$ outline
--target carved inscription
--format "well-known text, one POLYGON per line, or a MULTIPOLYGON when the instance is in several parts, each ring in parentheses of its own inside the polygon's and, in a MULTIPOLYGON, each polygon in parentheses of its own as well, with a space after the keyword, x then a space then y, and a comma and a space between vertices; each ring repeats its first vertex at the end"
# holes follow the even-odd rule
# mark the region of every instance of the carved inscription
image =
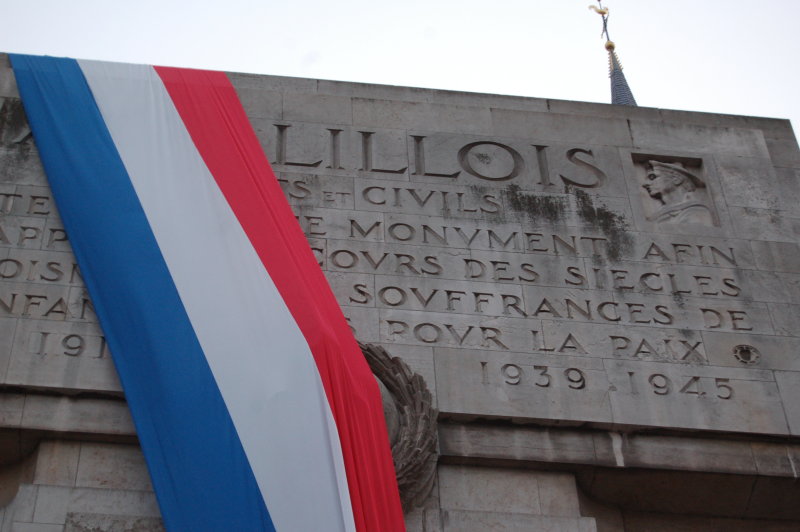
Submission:
MULTIPOLYGON (((586 375, 582 370, 575 368, 557 369, 555 373, 551 373, 552 369, 545 365, 522 366, 511 362, 500 366, 501 377, 504 383, 513 386, 521 385, 548 388, 552 386, 565 386, 574 390, 586 389, 586 375)), ((488 362, 480 362, 483 375, 483 382, 489 385, 488 362)))
MULTIPOLYGON (((630 393, 636 394, 648 391, 660 396, 665 396, 675 392, 701 398, 713 396, 722 400, 730 400, 734 394, 730 378, 702 378, 698 376, 687 376, 684 382, 675 383, 670 377, 660 373, 640 376, 634 371, 628 371, 630 382, 630 393), (647 386, 643 387, 641 381, 647 382, 647 386)), ((553 386, 562 386, 575 390, 581 390, 587 387, 586 373, 578 368, 553 368, 543 365, 524 365, 512 363, 499 365, 500 380, 504 384, 515 386, 519 385, 546 388, 553 386)), ((489 375, 489 363, 481 361, 482 382, 488 385, 491 381, 489 375)))
POLYGON ((291 124, 276 123, 272 132, 272 164, 281 169, 324 169, 347 170, 383 178, 408 174, 422 180, 456 181, 468 176, 475 180, 495 183, 513 181, 528 178, 539 187, 553 187, 557 185, 590 189, 602 188, 610 178, 594 152, 599 149, 587 146, 556 146, 531 139, 526 142, 492 138, 459 139, 452 136, 435 139, 431 136, 411 133, 405 137, 384 131, 319 127, 310 131, 308 124, 296 129, 315 138, 317 142, 302 144, 291 124), (391 164, 378 161, 384 153, 404 155, 393 159, 403 162, 391 164), (438 147, 434 155, 429 148, 433 143, 438 147))
POLYGON ((104 358, 108 356, 108 349, 104 336, 57 332, 35 331, 29 334, 28 343, 28 352, 37 355, 45 356, 50 355, 60 355, 73 357, 86 356, 94 358, 104 358))
MULTIPOLYGON (((444 415, 479 415, 534 419, 757 431, 781 434, 786 420, 746 417, 749 402, 771 403, 779 396, 771 366, 777 358, 773 315, 786 311, 773 303, 793 304, 773 286, 767 295, 755 275, 766 258, 756 255, 752 242, 732 233, 713 154, 632 153, 623 147, 550 142, 546 130, 537 138, 516 138, 304 123, 267 122, 263 141, 281 186, 356 335, 362 340, 390 344, 434 358, 438 402, 444 415)), ((13 338, 7 382, 45 387, 108 390, 117 389, 109 354, 47 186, 0 182, 0 317, 13 338), (96 367, 98 377, 79 377, 76 368, 96 367)))
POLYGON ((702 378, 698 376, 687 376, 684 381, 674 382, 669 376, 659 373, 639 376, 633 371, 627 371, 630 382, 630 390, 631 394, 647 393, 642 388, 658 396, 665 396, 675 393, 685 394, 699 398, 712 397, 723 400, 730 400, 735 394, 729 378, 702 378), (643 386, 641 381, 646 381, 647 387, 643 386))

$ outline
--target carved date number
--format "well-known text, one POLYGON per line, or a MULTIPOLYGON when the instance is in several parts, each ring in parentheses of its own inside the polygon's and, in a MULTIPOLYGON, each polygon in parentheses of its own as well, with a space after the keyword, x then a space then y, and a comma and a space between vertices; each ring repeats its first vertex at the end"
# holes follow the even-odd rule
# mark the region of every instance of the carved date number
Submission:
MULTIPOLYGON (((698 376, 691 376, 684 382, 675 382, 664 374, 656 373, 648 376, 647 379, 650 389, 654 394, 663 396, 677 393, 691 395, 698 397, 706 397, 711 393, 716 397, 723 400, 728 400, 732 398, 734 393, 733 389, 728 378, 713 378, 713 390, 708 391, 704 388, 702 379, 698 376)), ((633 393, 638 393, 638 387, 634 372, 629 370, 628 374, 631 385, 631 389, 633 393)))
POLYGON ((41 355, 62 355, 71 357, 86 356, 94 358, 103 358, 108 354, 108 350, 105 338, 101 336, 44 332, 33 332, 29 340, 29 351, 34 354, 41 355))
MULTIPOLYGON (((542 365, 524 366, 511 363, 500 366, 500 374, 503 383, 514 386, 522 384, 531 385, 542 388, 548 388, 558 382, 565 384, 572 389, 578 390, 586 387, 586 377, 583 371, 577 368, 566 368, 562 372, 561 368, 552 368, 542 365)), ((484 385, 489 383, 488 367, 486 362, 481 362, 484 385)))

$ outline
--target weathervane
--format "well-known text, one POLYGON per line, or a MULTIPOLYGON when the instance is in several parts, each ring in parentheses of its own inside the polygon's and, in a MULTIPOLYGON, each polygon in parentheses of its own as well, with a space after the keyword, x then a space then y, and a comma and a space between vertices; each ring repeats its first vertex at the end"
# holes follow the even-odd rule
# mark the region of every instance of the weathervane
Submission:
POLYGON ((610 38, 608 31, 608 19, 610 11, 609 8, 603 8, 602 4, 602 0, 598 0, 598 6, 592 5, 589 6, 589 9, 593 10, 602 17, 603 25, 603 29, 600 36, 606 36, 606 50, 613 50, 615 46, 613 42, 610 38))
POLYGON ((610 38, 608 30, 609 7, 602 7, 602 0, 598 0, 597 6, 591 4, 588 8, 594 11, 602 17, 603 24, 603 28, 601 33, 606 39, 605 47, 609 55, 609 74, 611 81, 612 104, 638 106, 624 76, 621 64, 615 52, 615 44, 610 38))

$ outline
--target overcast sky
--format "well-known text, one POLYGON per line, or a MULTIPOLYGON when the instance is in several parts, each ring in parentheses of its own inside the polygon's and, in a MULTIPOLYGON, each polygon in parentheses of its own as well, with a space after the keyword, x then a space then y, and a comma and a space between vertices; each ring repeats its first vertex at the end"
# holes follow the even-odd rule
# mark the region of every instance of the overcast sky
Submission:
MULTIPOLYGON (((411 0, 388 2, 377 0, 302 1, 196 0, 17 0, 2 6, 3 29, 0 33, 0 51, 352 81, 600 102, 610 102, 606 57, 600 17, 588 9, 589 0, 411 0)), ((609 29, 635 96, 641 106, 787 118, 800 130, 800 1, 791 0, 606 0, 602 4, 611 8, 609 29)))

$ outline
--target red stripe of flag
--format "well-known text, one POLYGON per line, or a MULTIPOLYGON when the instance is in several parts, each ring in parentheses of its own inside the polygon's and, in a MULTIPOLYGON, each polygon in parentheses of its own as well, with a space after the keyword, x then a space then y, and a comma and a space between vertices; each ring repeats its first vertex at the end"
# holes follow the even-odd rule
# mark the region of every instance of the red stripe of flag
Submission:
POLYGON ((358 531, 389 532, 405 530, 403 517, 380 396, 375 380, 355 340, 336 300, 289 206, 233 88, 225 73, 156 67, 197 148, 282 296, 308 343, 314 356, 339 433, 356 524, 358 531))

